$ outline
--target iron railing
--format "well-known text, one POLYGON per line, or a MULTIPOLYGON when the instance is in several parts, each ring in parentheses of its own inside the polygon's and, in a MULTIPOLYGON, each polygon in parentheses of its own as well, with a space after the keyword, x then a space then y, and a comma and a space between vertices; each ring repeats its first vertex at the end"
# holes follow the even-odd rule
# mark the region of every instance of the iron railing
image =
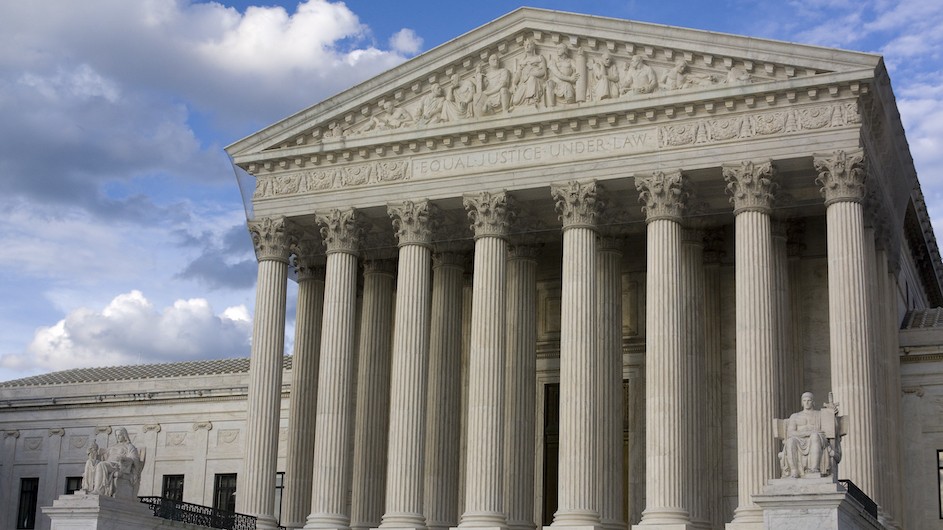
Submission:
POLYGON ((228 530, 256 530, 256 518, 250 516, 199 505, 158 497, 139 497, 140 502, 148 505, 152 511, 154 516, 174 521, 212 528, 228 530))
POLYGON ((837 481, 845 487, 849 495, 860 504, 865 510, 868 513, 877 519, 878 515, 878 508, 876 503, 863 491, 859 488, 850 480, 845 479, 837 481))

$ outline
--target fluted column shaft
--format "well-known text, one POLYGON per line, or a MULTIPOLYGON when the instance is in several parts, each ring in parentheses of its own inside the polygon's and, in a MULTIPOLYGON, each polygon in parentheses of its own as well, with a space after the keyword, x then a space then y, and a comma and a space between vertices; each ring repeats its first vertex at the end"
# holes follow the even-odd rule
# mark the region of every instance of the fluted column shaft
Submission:
POLYGON ((784 222, 771 223, 773 239, 771 261, 772 271, 773 320, 775 328, 774 366, 774 410, 777 418, 788 418, 791 410, 800 399, 802 393, 794 390, 797 386, 795 379, 796 372, 794 368, 796 362, 792 345, 791 315, 789 301, 789 265, 787 253, 787 238, 784 222))
POLYGON ((686 474, 691 466, 691 455, 685 444, 688 412, 685 388, 687 380, 684 344, 685 304, 681 275, 682 245, 680 221, 685 201, 684 180, 680 171, 636 177, 635 181, 647 217, 646 319, 646 506, 639 526, 668 525, 683 528, 690 524, 689 508, 686 504, 686 474))
POLYGON ((240 511, 255 516, 259 528, 275 528, 274 501, 284 348, 289 242, 285 218, 267 219, 248 223, 258 259, 258 272, 247 405, 246 428, 247 434, 240 511))
POLYGON ((360 231, 356 210, 333 210, 318 216, 318 222, 323 225, 321 232, 327 249, 324 302, 321 343, 321 359, 319 372, 314 463, 312 473, 312 491, 311 510, 304 529, 349 529, 350 519, 347 500, 351 482, 351 463, 350 453, 353 413, 352 393, 353 388, 358 259, 360 231))
POLYGON ((324 281, 324 265, 311 263, 312 259, 324 260, 300 254, 298 258, 298 289, 290 406, 288 424, 288 437, 283 507, 280 524, 288 528, 302 528, 310 509, 311 491, 311 471, 313 462, 316 421, 316 407, 321 328, 323 313, 324 281))
POLYGON ((391 260, 370 260, 365 261, 358 363, 358 376, 354 444, 351 508, 351 528, 376 528, 380 524, 385 502, 389 415, 391 348, 395 262, 391 260))
POLYGON ((465 512, 465 495, 468 429, 468 389, 469 377, 468 372, 471 338, 472 305, 473 299, 473 275, 467 270, 463 276, 462 301, 462 334, 461 389, 461 410, 459 478, 458 498, 456 518, 465 512))
POLYGON ((550 187, 563 225, 563 251, 560 346, 560 425, 558 507, 552 526, 601 527, 599 512, 599 485, 602 475, 601 444, 603 431, 599 417, 599 371, 597 315, 597 248, 596 219, 601 205, 597 201, 597 187, 595 182, 571 182, 550 187))
POLYGON ((889 427, 891 435, 888 449, 890 475, 888 479, 889 487, 888 495, 891 513, 899 526, 903 521, 901 482, 902 475, 900 442, 902 437, 901 432, 901 396, 899 350, 899 314, 897 282, 897 273, 895 265, 885 255, 886 271, 883 288, 884 300, 882 306, 885 311, 884 320, 886 344, 884 354, 887 358, 887 396, 889 427))
POLYGON ((442 529, 456 526, 458 517, 459 459, 460 453, 462 314, 463 265, 464 258, 462 254, 444 252, 433 255, 432 319, 430 332, 428 392, 428 413, 426 439, 426 460, 424 512, 429 529, 442 529))
POLYGON ((533 246, 515 245, 510 249, 507 267, 507 278, 508 284, 506 301, 508 324, 507 332, 506 409, 505 482, 504 487, 508 527, 512 529, 534 530, 535 419, 536 401, 536 325, 537 321, 536 250, 533 246))
POLYGON ((775 456, 778 450, 770 431, 770 422, 776 415, 776 392, 774 376, 778 368, 775 352, 777 338, 774 319, 773 264, 773 242, 769 213, 775 188, 771 161, 758 163, 748 162, 723 167, 735 213, 736 315, 736 349, 738 504, 733 522, 745 525, 763 525, 762 509, 753 503, 751 496, 760 493, 767 480, 776 477, 775 456))
POLYGON ((841 151, 826 155, 815 155, 814 160, 826 200, 830 350, 832 391, 842 413, 850 418, 848 435, 843 439, 840 478, 849 478, 868 495, 875 495, 877 482, 875 444, 877 436, 874 407, 879 397, 874 386, 874 352, 871 340, 873 295, 868 289, 868 262, 873 256, 867 256, 865 249, 863 209, 864 187, 863 152, 845 153, 841 151))
POLYGON ((707 386, 704 379, 705 361, 705 341, 703 324, 704 314, 704 300, 703 231, 694 229, 683 229, 682 234, 681 292, 684 299, 683 311, 684 327, 683 339, 684 363, 680 368, 686 381, 684 385, 685 415, 684 444, 689 453, 689 466, 686 471, 685 483, 687 487, 685 505, 689 509, 692 523, 705 527, 709 526, 707 508, 707 481, 705 432, 708 423, 706 417, 707 409, 703 389, 707 386))
POLYGON ((485 192, 464 197, 464 203, 472 220, 475 233, 475 244, 471 335, 468 368, 469 373, 464 511, 460 523, 460 527, 479 527, 502 528, 506 525, 503 492, 503 450, 504 442, 506 335, 506 263, 508 251, 506 239, 508 220, 508 196, 502 192, 494 194, 485 192))
POLYGON ((386 528, 399 527, 424 528, 426 524, 423 508, 423 494, 425 459, 426 395, 428 363, 431 292, 431 206, 427 201, 407 202, 388 207, 399 241, 399 260, 393 345, 389 443, 387 475, 386 510, 380 527, 386 528))
POLYGON ((722 339, 720 259, 723 252, 721 234, 716 231, 708 234, 704 254, 704 352, 705 360, 704 377, 705 385, 704 392, 706 408, 705 413, 704 439, 706 464, 705 473, 707 480, 705 495, 711 528, 722 528, 724 521, 723 460, 722 395, 721 386, 723 370, 722 351, 722 339))
POLYGON ((623 519, 624 496, 623 479, 623 416, 622 307, 621 238, 605 237, 601 239, 597 256, 598 348, 600 374, 599 385, 600 423, 602 427, 601 445, 602 475, 600 483, 600 517, 603 527, 612 530, 625 529, 626 523, 623 519))

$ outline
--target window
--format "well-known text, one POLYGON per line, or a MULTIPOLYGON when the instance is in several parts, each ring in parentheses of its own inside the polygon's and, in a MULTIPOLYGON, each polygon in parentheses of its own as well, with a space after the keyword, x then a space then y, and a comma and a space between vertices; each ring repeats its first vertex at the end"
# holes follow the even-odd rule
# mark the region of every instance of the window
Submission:
POLYGON ((183 502, 184 475, 163 475, 161 495, 162 498, 168 499, 179 502, 183 502))
POLYGON ((83 477, 79 476, 72 476, 70 477, 66 477, 65 486, 65 494, 69 495, 77 491, 81 490, 82 486, 82 481, 83 477))
POLYGON ((274 515, 277 521, 280 523, 281 512, 282 508, 282 503, 284 488, 284 480, 285 472, 276 472, 275 493, 275 511, 274 515))
POLYGON ((21 478, 20 495, 17 516, 17 529, 31 529, 35 528, 39 478, 21 478))
POLYGON ((937 450, 938 464, 938 486, 939 506, 940 518, 943 519, 943 450, 937 450))
POLYGON ((214 484, 213 509, 235 512, 235 499, 237 474, 234 473, 230 474, 216 474, 214 484))

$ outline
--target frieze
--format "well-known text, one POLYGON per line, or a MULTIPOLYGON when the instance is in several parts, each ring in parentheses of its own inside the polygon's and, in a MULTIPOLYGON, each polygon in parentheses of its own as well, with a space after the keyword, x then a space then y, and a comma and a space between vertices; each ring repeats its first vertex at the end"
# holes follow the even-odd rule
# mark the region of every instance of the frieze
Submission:
POLYGON ((290 174, 258 177, 253 198, 258 199, 279 196, 300 194, 386 182, 394 182, 408 179, 409 160, 389 160, 344 166, 314 169, 290 174))

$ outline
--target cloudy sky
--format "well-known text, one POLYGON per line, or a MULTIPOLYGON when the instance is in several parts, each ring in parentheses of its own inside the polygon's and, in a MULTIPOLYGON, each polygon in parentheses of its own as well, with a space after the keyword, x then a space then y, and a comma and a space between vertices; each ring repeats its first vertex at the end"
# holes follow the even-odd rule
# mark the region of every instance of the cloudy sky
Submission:
MULTIPOLYGON (((0 381, 66 368, 248 355, 256 269, 238 189, 223 146, 516 8, 517 3, 492 0, 402 0, 197 2, 189 0, 0 0, 0 335, 0 381)), ((711 2, 595 0, 591 2, 534 0, 532 6, 880 53, 885 55, 911 148, 938 233, 943 223, 943 55, 943 3, 938 0, 787 0, 782 2, 725 0, 711 2)))

